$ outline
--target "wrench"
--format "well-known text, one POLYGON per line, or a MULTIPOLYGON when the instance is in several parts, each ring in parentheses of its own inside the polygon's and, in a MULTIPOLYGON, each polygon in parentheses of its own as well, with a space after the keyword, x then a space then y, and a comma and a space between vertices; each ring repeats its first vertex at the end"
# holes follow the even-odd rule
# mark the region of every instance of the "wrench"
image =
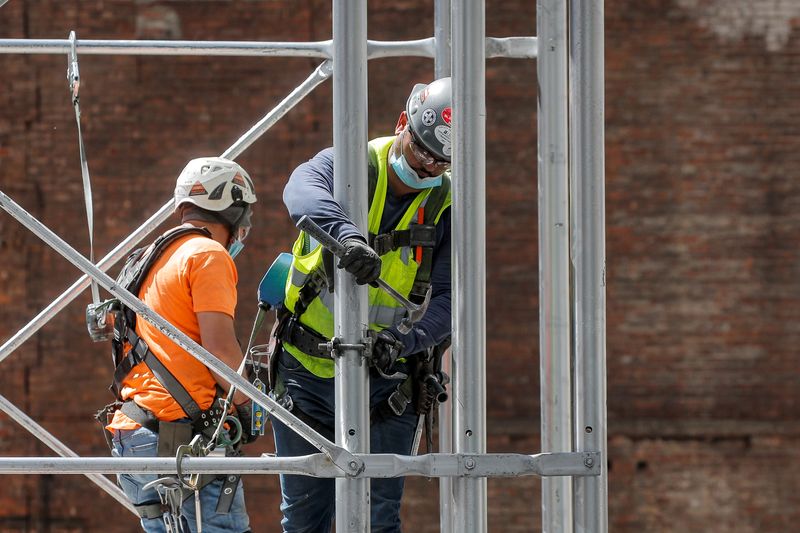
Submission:
MULTIPOLYGON (((429 304, 431 295, 431 289, 429 286, 423 303, 418 305, 411 302, 380 277, 374 282, 390 295, 406 309, 406 315, 397 327, 400 334, 407 334, 411 329, 412 325, 423 317, 429 304)), ((345 247, 325 231, 305 214, 297 223, 297 227, 313 237, 338 258, 341 258, 345 251, 345 247)))

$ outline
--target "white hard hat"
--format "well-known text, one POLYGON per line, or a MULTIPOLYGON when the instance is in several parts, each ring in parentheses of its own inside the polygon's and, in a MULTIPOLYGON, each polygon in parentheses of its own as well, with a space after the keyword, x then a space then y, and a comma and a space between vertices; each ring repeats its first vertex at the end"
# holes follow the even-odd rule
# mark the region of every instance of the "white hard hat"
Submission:
POLYGON ((174 195, 175 208, 185 203, 190 203, 207 210, 218 212, 235 205, 251 204, 256 202, 256 198, 253 183, 246 171, 236 162, 221 157, 204 157, 191 160, 182 171, 177 180, 174 195))

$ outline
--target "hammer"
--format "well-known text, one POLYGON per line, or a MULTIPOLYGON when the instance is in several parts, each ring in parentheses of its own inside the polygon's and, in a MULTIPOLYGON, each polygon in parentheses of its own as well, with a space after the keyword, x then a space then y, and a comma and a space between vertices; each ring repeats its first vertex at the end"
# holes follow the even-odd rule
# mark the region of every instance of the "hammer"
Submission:
MULTIPOLYGON (((374 282, 390 295, 406 309, 406 315, 397 326, 398 331, 402 334, 406 334, 410 331, 413 324, 421 319, 425 313, 429 304, 431 295, 431 289, 429 285, 423 303, 419 305, 414 304, 396 290, 380 277, 374 282)), ((314 238, 338 258, 341 258, 345 251, 344 246, 321 228, 305 214, 296 224, 298 228, 304 231, 309 235, 314 238)))

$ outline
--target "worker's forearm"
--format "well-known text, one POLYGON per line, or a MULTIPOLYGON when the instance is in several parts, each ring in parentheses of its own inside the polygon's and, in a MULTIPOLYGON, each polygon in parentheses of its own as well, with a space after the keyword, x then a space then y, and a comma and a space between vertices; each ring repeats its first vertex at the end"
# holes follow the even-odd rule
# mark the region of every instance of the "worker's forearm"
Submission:
MULTIPOLYGON (((243 359, 243 355, 239 347, 237 343, 233 346, 229 346, 224 349, 212 351, 214 355, 233 370, 238 371, 243 359)), ((212 371, 212 374, 219 385, 227 394, 230 389, 230 385, 226 379, 212 371)), ((234 394, 233 403, 238 404, 246 402, 249 398, 237 389, 234 394)))

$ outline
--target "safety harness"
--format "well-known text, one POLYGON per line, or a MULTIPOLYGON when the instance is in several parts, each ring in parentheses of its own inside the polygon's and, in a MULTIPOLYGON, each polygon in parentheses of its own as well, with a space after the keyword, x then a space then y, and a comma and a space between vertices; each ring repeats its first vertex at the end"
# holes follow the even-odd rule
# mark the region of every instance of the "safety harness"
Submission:
MULTIPOLYGON (((380 234, 369 233, 369 244, 380 256, 402 247, 410 247, 415 250, 415 258, 419 265, 409 297, 411 301, 418 303, 423 301, 431 281, 433 253, 436 242, 436 222, 450 192, 451 182, 449 176, 444 176, 440 186, 432 190, 425 202, 418 211, 417 221, 404 230, 393 230, 380 234)), ((300 291, 294 314, 284 309, 282 317, 280 310, 278 317, 281 322, 276 332, 279 340, 289 343, 308 355, 319 358, 332 359, 330 352, 319 346, 329 342, 325 337, 299 321, 300 317, 315 298, 326 288, 331 293, 334 289, 333 283, 334 275, 333 256, 328 250, 324 250, 322 268, 310 274, 300 291)), ((377 151, 369 150, 368 185, 369 210, 372 205, 378 180, 378 170, 377 151)), ((312 251, 306 240, 304 254, 312 251)))
MULTIPOLYGON (((402 247, 409 247, 415 250, 414 258, 419 265, 409 297, 411 301, 422 302, 430 285, 434 250, 436 243, 436 223, 450 192, 451 182, 449 176, 443 176, 442 185, 431 191, 425 202, 418 210, 417 221, 404 230, 393 230, 380 234, 369 233, 369 244, 380 256, 402 247)), ((311 273, 300 290, 293 313, 281 306, 277 311, 278 320, 273 334, 279 341, 291 344, 307 355, 324 359, 333 359, 332 353, 324 348, 329 340, 311 328, 301 323, 299 319, 314 299, 324 290, 333 291, 334 267, 333 256, 327 249, 322 252, 322 268, 311 273)), ((392 416, 401 416, 412 402, 419 415, 426 412, 428 425, 432 424, 432 402, 423 400, 429 396, 422 389, 426 386, 421 365, 429 359, 429 353, 425 352, 408 358, 410 371, 388 398, 374 407, 371 412, 371 423, 375 424, 392 416)), ((273 379, 275 363, 274 359, 270 365, 270 376, 272 395, 302 420, 324 436, 333 439, 333 428, 326 426, 303 411, 291 401, 282 385, 273 379)), ((378 181, 378 170, 377 151, 369 150, 368 185, 369 208, 372 206, 378 181)), ((303 254, 311 253, 310 243, 305 240, 303 254)), ((274 350, 273 354, 277 354, 281 350, 274 350)), ((430 440, 430 429, 427 433, 430 440)))
MULTIPOLYGON (((199 451, 199 441, 213 443, 218 440, 217 429, 226 419, 225 402, 219 401, 221 389, 217 389, 217 396, 208 409, 202 410, 182 384, 151 351, 145 340, 135 333, 137 316, 135 311, 117 299, 104 301, 105 307, 113 313, 112 361, 115 367, 113 381, 109 388, 117 400, 99 410, 95 417, 103 428, 104 435, 111 448, 111 436, 105 429, 117 409, 143 427, 158 434, 158 455, 164 457, 175 456, 178 451, 192 442, 199 451), (170 422, 157 419, 152 412, 141 407, 132 400, 123 400, 120 395, 123 381, 139 363, 144 363, 186 414, 192 423, 170 422)), ((182 237, 194 234, 212 238, 207 228, 187 227, 181 226, 168 231, 153 242, 149 247, 139 248, 129 255, 117 279, 117 284, 133 294, 138 294, 151 268, 169 246, 182 237)), ((181 487, 180 498, 182 502, 219 477, 225 480, 217 505, 216 513, 229 513, 239 479, 239 475, 203 475, 191 485, 181 487)), ((168 513, 176 513, 174 506, 159 492, 162 502, 134 506, 142 518, 159 518, 168 513)), ((162 485, 169 484, 160 479, 162 485)))

